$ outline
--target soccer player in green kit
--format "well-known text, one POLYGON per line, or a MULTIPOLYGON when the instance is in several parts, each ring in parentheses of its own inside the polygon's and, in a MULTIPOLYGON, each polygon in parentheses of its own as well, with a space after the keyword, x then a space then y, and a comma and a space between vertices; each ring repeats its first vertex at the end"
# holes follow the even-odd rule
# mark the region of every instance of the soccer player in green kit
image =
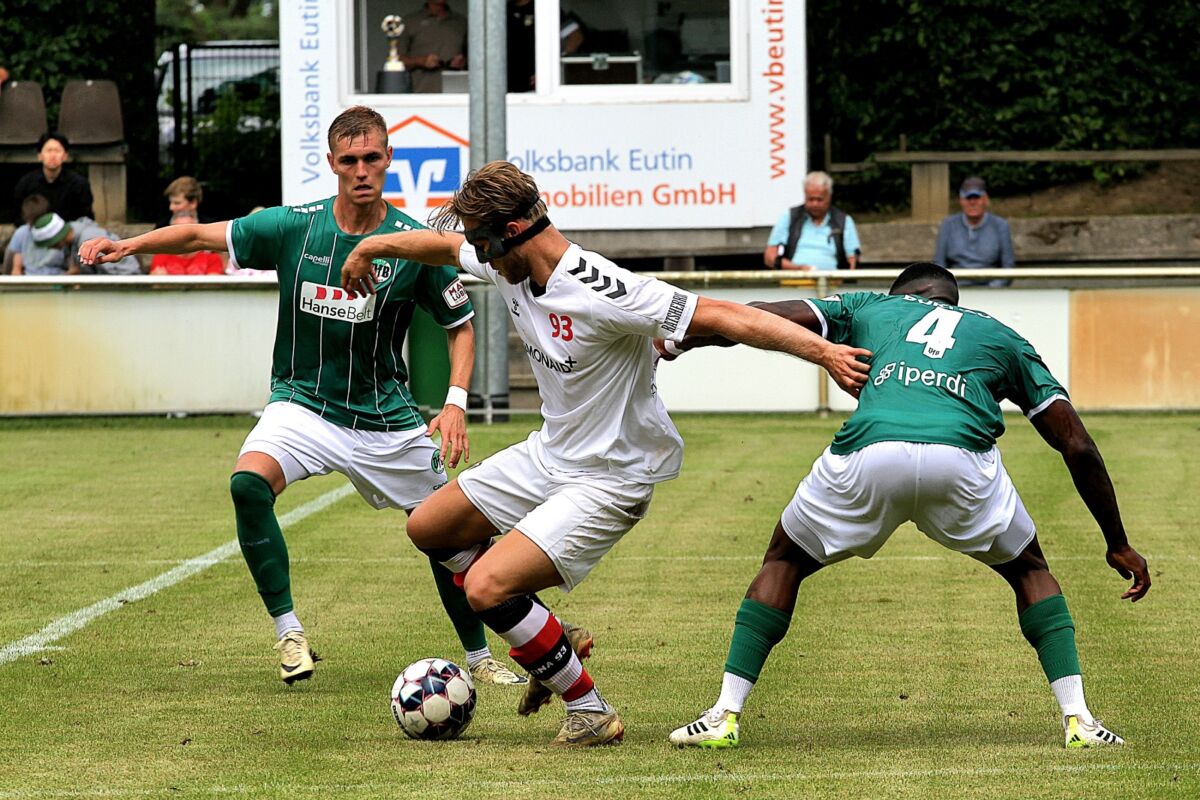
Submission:
MULTIPOLYGON (((311 677, 316 659, 293 605, 287 550, 274 510, 275 498, 292 482, 334 471, 343 472, 372 507, 411 510, 446 481, 445 467, 469 456, 464 412, 474 354, 473 309, 453 267, 431 267, 399 259, 379 260, 375 266, 386 278, 374 295, 356 295, 339 288, 342 263, 359 242, 369 236, 424 227, 381 198, 392 152, 384 119, 372 109, 356 105, 340 114, 328 128, 329 163, 338 180, 338 195, 302 206, 273 208, 229 222, 171 226, 118 242, 98 238, 82 245, 83 264, 111 262, 135 253, 185 253, 200 250, 228 250, 233 266, 277 271, 280 294, 269 403, 241 449, 230 481, 240 545, 264 603, 275 623, 282 681, 288 684, 311 677), (443 409, 426 427, 407 388, 407 369, 401 357, 404 337, 417 304, 447 330, 451 367, 450 386, 443 409), (442 434, 440 448, 430 440, 435 432, 442 434)), ((469 669, 477 681, 506 684, 527 682, 491 656, 482 625, 445 567, 431 561, 438 593, 466 651, 469 669)))
MULTIPOLYGON (((670 733, 669 741, 680 746, 729 747, 739 744, 739 716, 771 650, 787 632, 801 582, 822 567, 853 556, 871 558, 901 523, 910 520, 931 539, 988 565, 1014 589, 1021 632, 1035 649, 1060 707, 1067 748, 1123 744, 1123 740, 1093 718, 1085 702, 1071 614, 1041 551, 1033 523, 1004 468, 995 442, 1005 429, 998 401, 1008 398, 1019 406, 1049 445, 1061 453, 1078 491, 1105 536, 1108 564, 1133 585, 1121 596, 1136 602, 1150 589, 1147 562, 1128 544, 1110 478, 1098 450, 1063 390, 1028 341, 986 314, 958 306, 958 284, 951 273, 936 264, 912 264, 894 281, 889 294, 855 292, 818 300, 755 304, 829 338, 873 351, 871 374, 859 397, 859 405, 806 476, 778 522, 761 567, 737 613, 720 695, 707 713, 670 733)), ((655 342, 667 360, 693 347, 731 344, 723 339, 690 337, 679 344, 655 342)))

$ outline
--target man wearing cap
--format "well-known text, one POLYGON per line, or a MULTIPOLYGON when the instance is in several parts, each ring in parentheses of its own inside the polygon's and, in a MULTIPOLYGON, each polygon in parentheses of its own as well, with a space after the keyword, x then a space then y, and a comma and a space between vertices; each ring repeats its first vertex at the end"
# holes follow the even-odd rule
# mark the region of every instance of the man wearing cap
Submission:
MULTIPOLYGON (((49 200, 39 195, 32 195, 22 202, 22 215, 28 222, 13 234, 13 275, 74 275, 80 273, 79 248, 83 242, 93 238, 119 238, 87 217, 68 222, 59 214, 50 210, 49 200)), ((136 258, 129 256, 112 263, 100 265, 96 270, 105 274, 141 274, 140 264, 136 258)))
MULTIPOLYGON (((1015 260, 1009 223, 1004 219, 988 212, 989 201, 987 185, 981 177, 972 176, 964 180, 959 191, 959 200, 962 212, 945 217, 940 226, 933 261, 954 271, 973 268, 1015 268, 1015 260)), ((1009 281, 998 280, 987 283, 992 286, 1007 286, 1009 281)))

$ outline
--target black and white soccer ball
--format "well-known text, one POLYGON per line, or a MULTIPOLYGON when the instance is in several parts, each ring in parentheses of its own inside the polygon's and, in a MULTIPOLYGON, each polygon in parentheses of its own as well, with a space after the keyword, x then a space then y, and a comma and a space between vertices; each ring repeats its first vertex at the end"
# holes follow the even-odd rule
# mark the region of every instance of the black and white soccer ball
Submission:
POLYGON ((460 735, 470 724, 476 707, 476 693, 470 673, 446 659, 426 658, 415 662, 406 667, 393 684, 391 695, 392 712, 401 729, 411 738, 428 740, 451 739, 460 735))

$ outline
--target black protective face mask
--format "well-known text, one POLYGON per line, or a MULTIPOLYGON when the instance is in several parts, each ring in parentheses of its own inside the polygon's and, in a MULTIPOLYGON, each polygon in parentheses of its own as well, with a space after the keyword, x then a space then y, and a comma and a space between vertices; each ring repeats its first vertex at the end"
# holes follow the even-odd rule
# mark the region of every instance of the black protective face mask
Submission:
POLYGON ((503 256, 517 245, 531 238, 547 228, 551 224, 548 215, 544 216, 533 223, 528 228, 513 236, 505 238, 503 235, 504 227, 508 222, 522 218, 535 206, 540 199, 539 195, 535 195, 514 211, 509 219, 489 223, 464 231, 465 238, 473 244, 478 259, 482 264, 503 256), (480 240, 487 240, 486 248, 476 243, 480 240))

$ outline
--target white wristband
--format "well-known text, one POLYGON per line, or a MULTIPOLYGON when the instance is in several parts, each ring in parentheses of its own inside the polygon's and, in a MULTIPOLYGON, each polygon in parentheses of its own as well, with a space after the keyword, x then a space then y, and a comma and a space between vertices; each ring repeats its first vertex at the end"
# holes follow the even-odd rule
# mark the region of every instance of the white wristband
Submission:
POLYGON ((663 342, 663 349, 669 354, 673 356, 681 355, 685 351, 676 344, 673 340, 665 339, 663 342))
POLYGON ((466 412, 467 406, 468 394, 467 390, 459 386, 451 385, 449 387, 444 405, 454 405, 466 412))

